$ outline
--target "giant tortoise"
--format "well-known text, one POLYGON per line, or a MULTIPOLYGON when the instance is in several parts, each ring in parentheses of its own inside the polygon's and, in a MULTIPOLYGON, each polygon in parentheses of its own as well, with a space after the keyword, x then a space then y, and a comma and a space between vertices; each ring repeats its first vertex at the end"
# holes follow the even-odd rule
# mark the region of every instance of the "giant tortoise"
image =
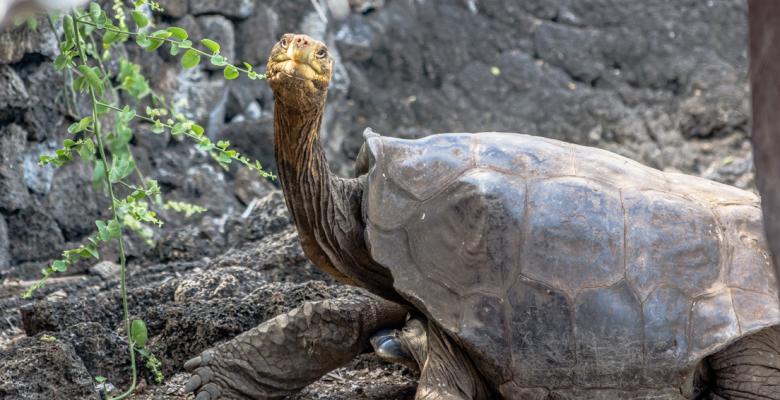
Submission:
POLYGON ((268 80, 275 95, 275 147, 279 177, 305 253, 316 265, 342 282, 366 288, 373 294, 312 303, 273 319, 185 363, 193 373, 185 389, 196 392, 198 400, 284 397, 372 347, 383 358, 420 368, 417 399, 682 399, 687 398, 780 399, 780 312, 775 278, 763 233, 759 200, 755 194, 696 177, 658 171, 610 152, 527 135, 505 133, 439 134, 416 140, 394 139, 367 131, 354 178, 346 179, 333 175, 320 148, 318 135, 333 64, 325 45, 304 35, 286 34, 274 47, 268 63, 268 80))

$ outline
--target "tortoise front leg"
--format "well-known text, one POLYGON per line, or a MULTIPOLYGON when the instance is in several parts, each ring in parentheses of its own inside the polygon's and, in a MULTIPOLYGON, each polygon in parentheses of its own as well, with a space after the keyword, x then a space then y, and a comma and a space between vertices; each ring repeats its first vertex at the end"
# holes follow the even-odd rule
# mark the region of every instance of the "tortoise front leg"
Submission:
POLYGON ((308 302, 286 314, 278 316, 186 362, 185 369, 194 372, 184 390, 195 392, 197 400, 234 399, 270 399, 281 398, 296 392, 332 370, 348 362, 368 348, 371 335, 384 328, 403 325, 408 310, 400 305, 369 295, 348 297, 316 302, 308 302))
POLYGON ((377 355, 388 361, 408 365, 409 354, 418 365, 421 372, 415 400, 485 400, 492 398, 484 380, 466 354, 443 332, 434 324, 425 322, 421 319, 411 318, 402 330, 393 333, 381 332, 371 340, 377 355))

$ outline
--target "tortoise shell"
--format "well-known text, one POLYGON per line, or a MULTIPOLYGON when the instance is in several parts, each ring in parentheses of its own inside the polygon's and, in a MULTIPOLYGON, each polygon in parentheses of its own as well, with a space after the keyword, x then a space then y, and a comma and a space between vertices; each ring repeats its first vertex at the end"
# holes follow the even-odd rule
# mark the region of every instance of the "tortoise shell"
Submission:
POLYGON ((528 135, 502 133, 442 134, 415 140, 382 137, 368 130, 364 151, 368 155, 367 188, 363 204, 367 239, 372 257, 392 272, 395 289, 461 344, 485 376, 507 399, 532 394, 535 388, 570 390, 660 390, 678 391, 700 360, 739 338, 780 322, 776 279, 763 233, 759 200, 753 193, 693 176, 658 171, 611 152, 528 135))

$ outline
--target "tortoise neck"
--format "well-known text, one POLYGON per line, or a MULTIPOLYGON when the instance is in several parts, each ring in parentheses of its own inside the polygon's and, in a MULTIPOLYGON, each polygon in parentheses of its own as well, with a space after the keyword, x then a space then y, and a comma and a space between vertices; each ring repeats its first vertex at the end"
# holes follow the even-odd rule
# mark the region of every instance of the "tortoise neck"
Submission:
POLYGON ((319 141, 319 133, 324 111, 324 103, 315 109, 305 110, 289 106, 277 98, 274 110, 274 136, 276 163, 287 206, 295 223, 304 252, 319 268, 342 282, 366 288, 385 297, 393 285, 389 272, 374 262, 369 256, 363 234, 362 208, 363 180, 340 178, 332 173, 319 141))

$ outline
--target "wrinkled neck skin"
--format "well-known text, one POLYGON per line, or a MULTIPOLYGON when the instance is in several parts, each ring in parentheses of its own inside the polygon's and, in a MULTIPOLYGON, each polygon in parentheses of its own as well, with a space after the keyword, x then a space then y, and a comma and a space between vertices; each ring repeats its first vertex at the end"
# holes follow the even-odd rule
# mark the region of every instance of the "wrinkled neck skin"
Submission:
POLYGON ((331 172, 319 142, 319 131, 324 111, 324 103, 302 110, 299 105, 289 106, 276 96, 274 112, 274 138, 277 167, 287 206, 296 225, 304 252, 319 268, 341 282, 365 288, 387 299, 395 300, 399 298, 392 288, 392 278, 389 271, 371 259, 364 238, 364 227, 361 208, 364 184, 362 179, 347 179, 336 176, 331 172))

